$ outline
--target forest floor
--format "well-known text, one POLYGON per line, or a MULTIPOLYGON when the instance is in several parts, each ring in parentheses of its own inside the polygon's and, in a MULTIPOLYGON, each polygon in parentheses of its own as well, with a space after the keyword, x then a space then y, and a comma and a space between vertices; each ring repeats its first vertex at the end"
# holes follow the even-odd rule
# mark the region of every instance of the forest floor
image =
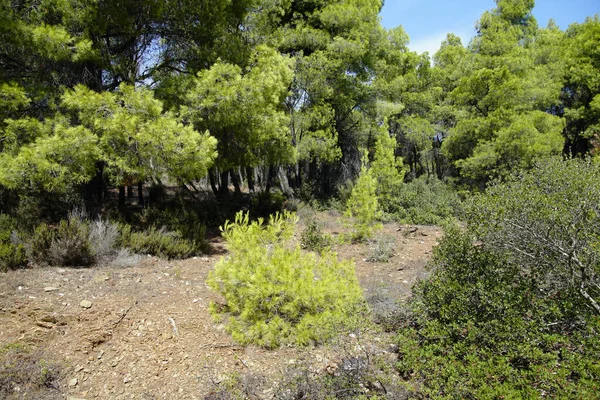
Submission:
MULTIPOLYGON (((242 347, 234 343, 222 324, 214 321, 208 311, 209 301, 219 299, 205 284, 208 274, 226 250, 222 240, 216 237, 212 242, 214 254, 177 261, 167 261, 145 255, 137 265, 128 267, 58 268, 41 268, 13 271, 0 275, 0 357, 13 347, 26 349, 30 361, 22 361, 20 374, 26 375, 42 366, 58 373, 53 388, 41 388, 15 376, 0 383, 11 386, 0 390, 0 396, 16 399, 208 399, 219 389, 219 384, 234 375, 253 377, 255 398, 271 398, 274 387, 289 367, 300 364, 317 373, 339 366, 339 347, 328 345, 304 348, 286 347, 275 350, 266 350, 253 346, 242 347)), ((389 302, 402 301, 410 295, 412 285, 426 274, 425 268, 433 247, 442 235, 440 227, 408 226, 391 223, 384 225, 383 231, 395 244, 394 254, 388 262, 367 262, 368 244, 334 245, 340 258, 355 258, 357 276, 367 299, 382 298, 389 302)), ((369 342, 377 344, 377 351, 393 359, 393 336, 384 332, 371 332, 369 342)), ((326 231, 334 235, 344 231, 337 212, 322 212, 316 215, 326 231)), ((302 220, 298 226, 298 238, 303 227, 302 220)))

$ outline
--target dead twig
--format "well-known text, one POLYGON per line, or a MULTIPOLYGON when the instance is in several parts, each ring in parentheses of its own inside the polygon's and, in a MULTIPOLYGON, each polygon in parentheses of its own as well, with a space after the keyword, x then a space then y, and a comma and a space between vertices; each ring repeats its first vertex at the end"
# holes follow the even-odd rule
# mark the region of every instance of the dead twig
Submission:
POLYGON ((112 330, 116 329, 118 326, 123 320, 128 313, 138 302, 137 299, 119 318, 113 325, 112 330))

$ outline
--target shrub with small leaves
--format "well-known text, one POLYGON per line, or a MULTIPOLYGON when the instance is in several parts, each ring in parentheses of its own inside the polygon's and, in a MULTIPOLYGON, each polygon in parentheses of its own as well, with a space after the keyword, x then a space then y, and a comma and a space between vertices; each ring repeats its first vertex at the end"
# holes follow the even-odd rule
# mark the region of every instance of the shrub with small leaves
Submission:
POLYGON ((325 251, 320 256, 303 253, 299 247, 290 244, 297 218, 293 213, 274 214, 266 225, 263 218, 250 223, 248 214, 239 212, 234 222, 227 222, 222 228, 223 236, 227 242, 230 255, 221 259, 209 276, 208 285, 224 297, 225 305, 212 303, 211 308, 213 315, 225 314, 229 316, 227 328, 237 342, 244 344, 254 343, 267 348, 273 348, 285 343, 303 345, 327 340, 342 326, 347 325, 352 315, 361 311, 364 304, 362 293, 355 275, 353 261, 338 261, 336 253, 325 251))
POLYGON ((40 223, 34 230, 31 236, 26 240, 25 245, 26 254, 29 261, 37 265, 43 266, 50 264, 50 257, 49 253, 50 247, 54 239, 54 231, 45 223, 40 223))
POLYGON ((135 253, 142 254, 148 254, 170 259, 183 259, 201 253, 201 249, 196 246, 194 242, 185 239, 179 232, 169 231, 164 228, 157 228, 153 226, 146 230, 141 232, 132 231, 131 225, 120 225, 120 238, 118 242, 121 246, 129 249, 135 253))
POLYGON ((118 224, 110 222, 106 220, 98 219, 94 221, 91 221, 90 225, 89 238, 92 248, 98 262, 109 260, 117 256, 117 240, 119 235, 118 224))
POLYGON ((363 164, 360 174, 352 190, 350 197, 347 202, 347 208, 344 216, 349 218, 351 230, 351 239, 354 241, 363 241, 373 236, 374 232, 382 226, 377 221, 380 217, 379 203, 376 195, 377 181, 370 170, 363 164))
POLYGON ((58 266, 88 266, 94 264, 96 260, 96 255, 90 241, 90 225, 88 221, 73 216, 66 220, 62 220, 58 226, 48 251, 50 264, 58 266))
POLYGON ((384 198, 381 205, 384 212, 393 216, 393 218, 403 223, 420 224, 430 225, 441 224, 455 216, 460 206, 460 200, 457 194, 449 185, 434 177, 421 176, 411 182, 396 186, 390 196, 384 198))
POLYGON ((396 240, 394 236, 382 234, 377 234, 373 239, 369 240, 368 245, 369 247, 367 257, 367 261, 374 262, 388 262, 390 258, 394 255, 396 244, 396 240))
POLYGON ((330 235, 325 234, 321 231, 321 227, 317 220, 313 218, 314 219, 309 220, 308 224, 301 234, 301 244, 302 248, 312 251, 319 252, 331 247, 332 241, 330 235))
POLYGON ((23 245, 16 234, 16 230, 17 226, 16 221, 9 216, 4 214, 0 214, 0 271, 6 271, 10 269, 14 269, 26 266, 27 260, 25 250, 23 245))

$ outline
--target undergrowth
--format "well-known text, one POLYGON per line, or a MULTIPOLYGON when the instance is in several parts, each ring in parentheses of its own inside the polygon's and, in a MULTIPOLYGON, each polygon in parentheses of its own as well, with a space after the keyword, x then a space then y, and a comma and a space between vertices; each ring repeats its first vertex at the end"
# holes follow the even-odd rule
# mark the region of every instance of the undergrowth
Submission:
POLYGON ((297 217, 289 212, 273 215, 266 224, 262 219, 250 222, 248 215, 240 212, 233 223, 228 221, 222 228, 222 233, 228 245, 229 255, 221 259, 209 276, 208 285, 224 297, 225 304, 211 303, 211 312, 216 316, 227 315, 227 329, 239 343, 246 344, 254 343, 267 348, 273 348, 289 343, 300 345, 323 342, 333 336, 338 328, 347 324, 351 316, 363 311, 364 301, 354 271, 354 261, 338 261, 337 254, 326 250, 320 256, 303 253, 299 246, 292 246, 291 241, 297 217))

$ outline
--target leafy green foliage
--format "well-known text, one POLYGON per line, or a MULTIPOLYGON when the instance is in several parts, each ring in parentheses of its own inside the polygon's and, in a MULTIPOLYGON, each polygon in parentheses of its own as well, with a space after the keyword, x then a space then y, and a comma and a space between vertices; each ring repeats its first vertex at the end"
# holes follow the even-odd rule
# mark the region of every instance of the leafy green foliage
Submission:
POLYGON ((58 119, 54 121, 48 120, 41 124, 36 121, 29 120, 9 121, 7 129, 8 145, 14 147, 14 151, 0 153, 0 184, 12 189, 55 192, 66 192, 74 186, 89 181, 95 173, 95 164, 99 157, 97 146, 97 139, 90 131, 83 127, 69 127, 66 121, 58 119), (35 138, 33 142, 25 144, 20 147, 15 146, 23 139, 23 133, 35 138))
POLYGON ((212 304, 212 311, 215 315, 224 314, 229 315, 227 328, 236 341, 244 344, 253 343, 270 349, 286 343, 301 345, 327 340, 337 331, 353 313, 360 312, 363 303, 362 294, 354 273, 354 261, 339 261, 335 253, 325 251, 319 256, 303 253, 298 246, 292 248, 290 243, 297 217, 289 212, 272 216, 267 224, 261 219, 250 223, 248 214, 239 212, 234 223, 228 222, 222 227, 223 236, 227 242, 230 255, 221 259, 209 276, 208 285, 224 297, 225 305, 212 304))
POLYGON ((380 216, 379 201, 376 195, 377 181, 370 169, 364 163, 360 174, 353 187, 350 197, 347 202, 347 208, 345 214, 346 217, 350 218, 351 230, 352 228, 351 236, 352 240, 359 241, 369 239, 380 226, 377 221, 380 216))
POLYGON ((412 376, 423 384, 415 390, 424 395, 438 398, 495 397, 553 397, 594 396, 600 371, 595 360, 600 354, 600 342, 598 338, 598 319, 593 319, 585 326, 565 334, 556 325, 557 312, 554 299, 547 297, 536 288, 535 281, 517 265, 481 246, 474 246, 469 235, 451 227, 434 256, 434 271, 432 277, 415 287, 414 313, 399 332, 399 358, 398 369, 404 377, 412 376))
POLYGON ((402 159, 396 158, 395 153, 397 144, 395 138, 390 136, 386 130, 382 130, 377 138, 374 154, 374 158, 370 166, 371 172, 377 181, 376 193, 379 200, 382 205, 388 203, 393 192, 402 184, 405 171, 403 170, 402 159))
POLYGON ((404 184, 396 189, 389 198, 387 202, 382 204, 382 208, 395 219, 403 223, 422 224, 429 225, 440 224, 449 219, 453 218, 456 214, 460 204, 458 196, 449 185, 433 177, 429 178, 422 176, 412 181, 404 184))
POLYGON ((586 315, 588 309, 581 304, 587 304, 600 314, 600 277, 600 255, 599 251, 600 237, 600 166, 590 160, 569 160, 553 159, 539 164, 531 172, 515 175, 505 183, 492 186, 483 194, 475 198, 467 211, 468 221, 473 232, 488 246, 499 252, 505 252, 509 258, 529 273, 543 291, 549 295, 564 298, 562 306, 572 308, 571 312, 586 315))
POLYGON ((301 236, 301 244, 302 248, 312 251, 319 252, 323 251, 330 247, 332 243, 332 239, 328 234, 324 234, 319 223, 316 218, 311 218, 308 222, 306 228, 302 231, 301 236))
POLYGON ((0 214, 0 272, 4 272, 10 269, 15 269, 21 267, 26 266, 27 260, 23 244, 15 240, 15 234, 17 227, 16 221, 6 214, 0 214))
POLYGON ((459 170, 462 178, 472 184, 482 184, 491 177, 506 176, 513 168, 530 168, 535 161, 551 155, 561 154, 564 144, 563 132, 565 121, 555 112, 547 112, 558 105, 561 91, 561 78, 565 73, 563 54, 555 51, 557 43, 562 43, 562 36, 555 26, 540 31, 531 13, 533 2, 507 2, 499 2, 494 10, 484 13, 478 23, 478 35, 473 40, 466 55, 457 64, 449 67, 461 73, 450 87, 451 91, 448 98, 455 108, 454 116, 450 118, 447 138, 443 141, 442 150, 459 170))
POLYGON ((56 230, 48 251, 50 265, 63 266, 89 266, 95 263, 96 259, 96 255, 90 241, 90 226, 89 221, 71 215, 67 220, 60 221, 56 230))
POLYGON ((599 167, 588 160, 569 160, 551 159, 525 173, 513 175, 507 182, 493 185, 484 193, 474 198, 467 208, 468 231, 449 226, 441 245, 434 251, 432 276, 416 286, 410 315, 398 335, 400 359, 398 369, 405 376, 413 376, 423 384, 417 391, 426 396, 446 398, 488 397, 595 397, 600 376, 597 360, 600 355, 598 292, 598 192, 599 167))
POLYGON ((592 147, 595 154, 598 153, 599 142, 598 131, 600 127, 600 82, 598 78, 600 70, 600 53, 596 44, 600 39, 600 16, 588 17, 582 24, 572 24, 566 32, 567 39, 564 44, 566 55, 567 70, 565 87, 561 96, 565 106, 564 115, 567 121, 566 132, 568 143, 573 146, 573 152, 583 152, 592 147))
POLYGON ((25 245, 27 257, 32 264, 41 265, 48 265, 50 260, 49 251, 51 245, 55 237, 54 232, 46 223, 40 223, 33 231, 32 235, 26 240, 25 245))
POLYGON ((218 141, 218 155, 216 166, 225 170, 236 167, 255 166, 262 160, 282 162, 291 162, 295 156, 287 137, 288 117, 281 108, 282 100, 285 96, 292 78, 291 60, 266 46, 259 46, 252 57, 252 66, 248 71, 244 71, 238 66, 220 62, 215 63, 211 68, 199 73, 194 86, 188 94, 188 107, 184 109, 186 115, 198 129, 208 130, 218 141))
POLYGON ((120 225, 120 237, 118 241, 121 247, 127 248, 136 253, 154 255, 168 259, 180 259, 187 258, 191 256, 201 254, 203 249, 196 242, 183 238, 181 233, 177 231, 169 231, 164 228, 157 228, 153 225, 144 231, 137 232, 132 230, 131 226, 127 225, 120 225))
POLYGON ((100 159, 106 164, 105 169, 114 184, 123 185, 126 180, 142 181, 162 178, 166 176, 181 182, 199 179, 204 176, 215 157, 216 140, 207 133, 201 134, 189 126, 182 125, 173 114, 163 112, 162 103, 156 99, 151 91, 144 89, 137 89, 129 85, 121 84, 117 93, 97 93, 81 85, 63 94, 63 106, 75 114, 83 127, 93 133, 98 139, 98 146, 101 153, 100 159))

